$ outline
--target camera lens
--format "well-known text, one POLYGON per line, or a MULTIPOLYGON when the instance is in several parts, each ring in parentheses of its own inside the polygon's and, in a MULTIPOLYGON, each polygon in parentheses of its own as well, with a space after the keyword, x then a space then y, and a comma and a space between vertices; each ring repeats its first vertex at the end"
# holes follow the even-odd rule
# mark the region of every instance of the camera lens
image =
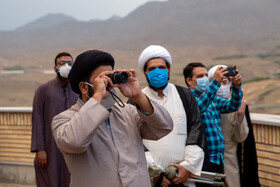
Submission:
POLYGON ((125 71, 121 72, 116 72, 112 74, 108 75, 112 81, 114 85, 115 84, 118 84, 127 82, 128 78, 128 76, 127 72, 123 72, 125 71))

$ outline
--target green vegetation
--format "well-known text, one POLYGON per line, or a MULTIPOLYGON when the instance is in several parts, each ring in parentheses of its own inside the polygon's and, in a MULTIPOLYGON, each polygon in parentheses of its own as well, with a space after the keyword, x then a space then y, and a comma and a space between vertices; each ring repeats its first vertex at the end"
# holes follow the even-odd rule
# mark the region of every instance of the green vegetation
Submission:
POLYGON ((277 45, 276 48, 279 49, 280 49, 280 45, 277 45))
POLYGON ((8 67, 2 69, 5 71, 13 71, 24 70, 24 68, 20 66, 16 66, 12 67, 8 67))
POLYGON ((279 57, 280 55, 280 53, 268 53, 266 54, 257 54, 256 56, 261 59, 265 59, 269 57, 279 57))
POLYGON ((272 78, 266 77, 258 77, 260 78, 255 78, 250 80, 244 81, 241 82, 244 84, 253 82, 257 82, 265 80, 269 80, 272 78))
POLYGON ((268 36, 270 37, 265 37, 264 40, 272 40, 273 41, 278 40, 278 37, 276 36, 268 36))
POLYGON ((241 55, 236 55, 226 56, 216 57, 212 59, 214 60, 224 60, 237 59, 241 59, 247 57, 246 55, 240 54, 241 55))
POLYGON ((277 64, 280 64, 280 61, 273 61, 277 64))
POLYGON ((37 69, 39 67, 35 66, 30 66, 25 69, 37 69))

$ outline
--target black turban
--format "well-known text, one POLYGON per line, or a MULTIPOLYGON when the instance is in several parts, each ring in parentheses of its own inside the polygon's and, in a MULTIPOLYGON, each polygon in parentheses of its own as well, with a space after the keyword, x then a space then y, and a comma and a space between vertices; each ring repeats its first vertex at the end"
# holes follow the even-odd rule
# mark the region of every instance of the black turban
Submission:
POLYGON ((114 60, 112 56, 108 53, 102 51, 96 50, 90 50, 80 54, 76 59, 73 65, 69 75, 69 81, 72 89, 75 93, 80 94, 79 83, 86 80, 84 79, 88 77, 89 77, 92 72, 97 68, 102 65, 110 65, 113 69, 114 67, 114 60))

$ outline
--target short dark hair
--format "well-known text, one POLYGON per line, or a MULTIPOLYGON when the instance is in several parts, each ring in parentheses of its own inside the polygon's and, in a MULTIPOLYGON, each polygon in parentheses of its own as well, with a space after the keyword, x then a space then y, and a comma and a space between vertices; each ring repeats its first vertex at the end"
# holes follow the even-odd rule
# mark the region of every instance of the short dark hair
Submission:
POLYGON ((56 55, 54 62, 56 67, 57 63, 57 59, 63 56, 68 56, 72 58, 73 61, 73 58, 70 53, 66 52, 59 52, 61 53, 57 54, 57 57, 56 55))
POLYGON ((154 59, 159 59, 159 58, 164 60, 168 69, 170 69, 170 64, 163 58, 159 57, 155 57, 150 59, 145 63, 144 68, 144 72, 146 72, 147 66, 147 62, 154 59))
POLYGON ((186 80, 186 78, 192 78, 193 76, 193 69, 197 67, 201 67, 206 68, 205 65, 204 65, 200 62, 191 62, 193 63, 189 63, 184 69, 183 72, 186 84, 188 85, 186 86, 189 86, 186 80))

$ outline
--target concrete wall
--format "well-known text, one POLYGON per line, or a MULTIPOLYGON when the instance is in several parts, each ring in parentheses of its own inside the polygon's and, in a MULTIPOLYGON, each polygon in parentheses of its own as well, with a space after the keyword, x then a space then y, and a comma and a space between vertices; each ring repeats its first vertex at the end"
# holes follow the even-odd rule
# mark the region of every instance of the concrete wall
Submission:
POLYGON ((17 184, 28 185, 32 185, 36 186, 35 173, 34 166, 33 168, 33 163, 12 162, 0 162, 0 183, 8 183, 17 184))
MULTIPOLYGON (((31 116, 32 108, 29 107, 25 108, 0 108, 0 187, 4 183, 18 184, 35 186, 36 183, 35 178, 35 173, 33 165, 34 154, 30 152, 31 130, 31 116)), ((258 114, 252 112, 251 116, 257 149, 257 152, 259 164, 259 171, 260 181, 262 186, 280 186, 280 115, 258 114)))

